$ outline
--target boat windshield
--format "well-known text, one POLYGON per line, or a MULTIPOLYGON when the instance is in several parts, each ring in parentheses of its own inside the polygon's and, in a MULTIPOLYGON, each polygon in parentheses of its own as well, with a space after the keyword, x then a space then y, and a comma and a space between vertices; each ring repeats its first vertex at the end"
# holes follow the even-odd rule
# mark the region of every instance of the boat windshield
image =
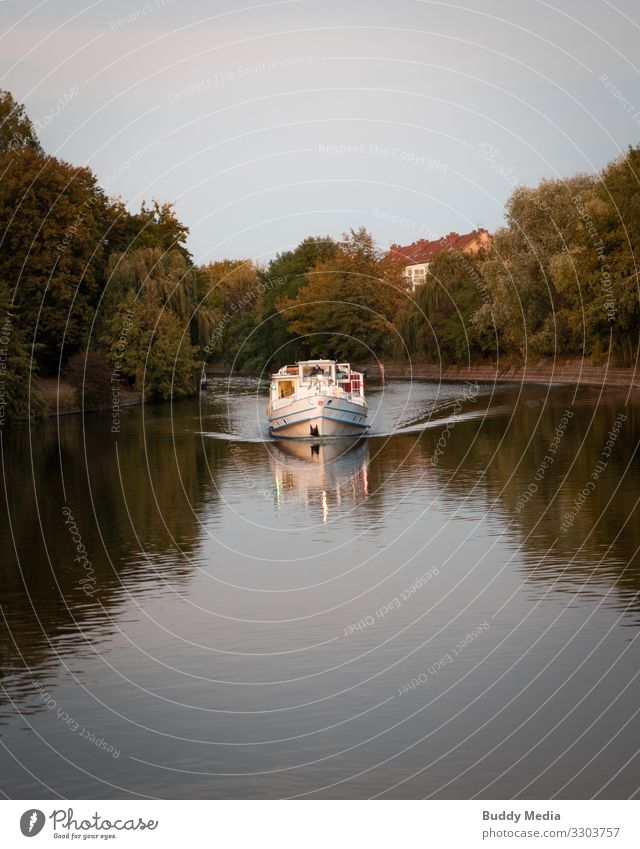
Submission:
POLYGON ((332 368, 331 364, 311 363, 313 364, 306 364, 302 366, 302 377, 304 382, 307 382, 320 379, 331 379, 332 373, 332 368))

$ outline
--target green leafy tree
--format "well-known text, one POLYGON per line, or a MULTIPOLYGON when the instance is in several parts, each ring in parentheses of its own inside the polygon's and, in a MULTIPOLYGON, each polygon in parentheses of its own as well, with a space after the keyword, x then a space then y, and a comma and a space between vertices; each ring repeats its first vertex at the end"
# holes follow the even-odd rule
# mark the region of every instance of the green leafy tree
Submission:
POLYGON ((199 270, 199 282, 201 297, 213 330, 207 349, 208 359, 215 360, 234 361, 238 366, 244 363, 248 355, 246 345, 256 327, 257 318, 261 310, 264 288, 256 267, 248 260, 231 260, 227 259, 209 264, 199 270))
POLYGON ((491 339, 485 342, 481 337, 473 320, 475 314, 482 305, 485 288, 481 272, 483 255, 471 256, 453 251, 440 253, 430 265, 429 273, 424 283, 416 288, 412 299, 405 303, 398 322, 399 337, 396 343, 397 358, 404 358, 408 353, 412 358, 434 362, 452 363, 477 359, 491 349, 491 339))
POLYGON ((46 415, 46 404, 36 382, 37 372, 33 356, 32 347, 23 328, 21 317, 11 302, 9 287, 0 280, 0 424, 41 419, 46 415))
POLYGON ((611 333, 613 348, 622 364, 632 366, 636 361, 640 331, 640 218, 640 146, 629 148, 626 154, 611 162, 603 171, 594 191, 595 198, 590 211, 595 224, 596 231, 604 243, 604 258, 594 263, 596 306, 595 312, 599 323, 599 336, 608 340, 611 333), (606 274, 608 270, 612 281, 615 316, 613 321, 607 308, 608 295, 606 274))
POLYGON ((580 175, 566 180, 544 181, 535 189, 521 187, 515 190, 506 205, 507 226, 495 233, 492 251, 481 270, 491 300, 479 308, 474 319, 480 334, 497 332, 500 351, 524 357, 529 354, 546 355, 562 352, 580 353, 584 348, 583 305, 584 293, 581 288, 580 269, 587 238, 578 208, 579 198, 591 197, 594 181, 592 177, 580 175))
POLYGON ((159 316, 149 339, 143 379, 138 375, 136 383, 142 391, 146 391, 154 398, 160 400, 178 399, 192 395, 198 390, 202 363, 197 360, 196 351, 190 343, 188 334, 184 335, 184 327, 174 313, 164 312, 159 316))
POLYGON ((206 311, 199 308, 198 280, 195 270, 179 250, 164 252, 157 248, 144 248, 119 256, 110 259, 109 291, 104 300, 100 337, 116 370, 138 389, 153 399, 181 398, 193 394, 197 388, 196 376, 200 373, 202 361, 192 337, 206 336, 207 326, 199 328, 199 322, 207 323, 206 311))

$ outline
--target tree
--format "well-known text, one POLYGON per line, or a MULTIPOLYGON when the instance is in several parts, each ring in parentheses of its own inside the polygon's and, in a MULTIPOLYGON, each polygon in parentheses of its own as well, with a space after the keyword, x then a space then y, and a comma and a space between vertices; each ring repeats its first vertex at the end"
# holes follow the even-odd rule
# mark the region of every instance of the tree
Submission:
POLYGON ((271 362, 295 361, 306 355, 307 351, 303 340, 297 339, 295 334, 290 331, 284 318, 278 309, 278 303, 284 298, 295 298, 300 288, 307 283, 306 274, 320 262, 327 261, 336 253, 336 242, 327 236, 306 238, 294 249, 280 253, 270 262, 267 268, 259 273, 262 282, 263 294, 257 305, 254 327, 241 352, 241 360, 257 369, 266 369, 271 362))
POLYGON ((112 397, 112 370, 107 358, 101 351, 85 351, 74 355, 69 359, 66 369, 66 376, 76 392, 76 403, 86 409, 96 409, 108 404, 112 397))
POLYGON ((370 357, 372 351, 379 355, 392 354, 395 337, 395 323, 407 295, 401 268, 393 260, 376 249, 372 236, 363 228, 357 231, 351 230, 337 246, 334 255, 328 260, 318 262, 306 275, 306 284, 299 289, 296 297, 282 299, 278 305, 289 332, 305 337, 305 346, 311 355, 333 356, 340 359, 361 359, 370 357))
POLYGON ((167 400, 183 398, 194 394, 198 389, 202 363, 196 359, 196 352, 189 340, 188 334, 184 335, 184 327, 174 313, 165 311, 159 315, 150 337, 145 359, 142 379, 138 373, 136 383, 142 391, 146 391, 153 398, 159 400, 167 400))
POLYGON ((10 151, 15 151, 28 148, 39 154, 43 153, 40 143, 32 123, 25 111, 25 107, 14 99, 10 92, 0 89, 0 157, 10 151))
POLYGON ((189 229, 177 218, 172 203, 159 203, 155 199, 149 207, 143 200, 139 213, 130 213, 121 200, 117 199, 110 203, 107 212, 107 229, 106 236, 109 252, 115 254, 142 248, 158 248, 164 251, 177 250, 190 263, 191 256, 186 246, 189 229))
POLYGON ((0 426, 4 423, 42 419, 46 414, 46 407, 44 399, 35 381, 37 371, 34 361, 32 348, 24 332, 21 317, 12 304, 9 288, 4 282, 0 281, 0 426))
POLYGON ((256 326, 256 318, 260 310, 263 288, 256 266, 249 260, 225 260, 213 262, 199 270, 199 286, 201 299, 208 314, 213 331, 206 352, 209 359, 223 359, 227 362, 235 361, 238 365, 246 360, 247 356, 246 344, 256 326))
POLYGON ((566 180, 546 180, 535 189, 518 187, 506 203, 507 226, 495 233, 492 251, 482 267, 482 274, 490 300, 478 309, 474 321, 479 333, 498 333, 499 350, 524 357, 529 354, 552 355, 560 352, 581 354, 585 349, 585 334, 583 308, 584 296, 581 275, 589 237, 585 230, 579 209, 581 201, 592 195, 594 181, 591 176, 579 175, 566 180))
POLYGON ((43 371, 51 373, 56 370, 63 351, 68 355, 82 347, 104 276, 105 251, 103 242, 105 198, 92 172, 86 168, 76 168, 53 157, 40 155, 32 148, 26 147, 18 151, 7 153, 0 161, 0 170, 3 175, 0 185, 0 274, 12 289, 14 302, 20 311, 25 331, 38 345, 36 357, 43 371))
POLYGON ((197 388, 196 376, 200 373, 202 363, 191 337, 204 333, 207 323, 206 309, 199 309, 197 274, 179 250, 163 252, 158 248, 144 248, 111 258, 108 288, 104 301, 100 324, 100 341, 107 348, 114 368, 139 390, 154 399, 179 398, 194 394, 197 388), (199 329, 200 321, 205 326, 199 329))
POLYGON ((595 187, 591 213, 597 233, 604 243, 602 254, 594 264, 596 307, 600 336, 608 338, 611 331, 614 349, 625 366, 632 366, 636 361, 640 331, 640 191, 640 146, 629 148, 626 154, 611 162, 603 171, 595 187), (615 316, 611 315, 607 305, 612 300, 615 316), (608 285, 610 281, 613 298, 609 297, 608 285))
POLYGON ((476 359, 492 347, 491 340, 483 341, 473 320, 475 314, 482 305, 485 288, 481 272, 484 255, 471 256, 454 251, 447 251, 438 255, 430 265, 429 273, 424 283, 416 288, 413 298, 405 303, 398 322, 399 337, 396 344, 396 356, 403 359, 408 353, 414 358, 435 362, 452 363, 476 359))

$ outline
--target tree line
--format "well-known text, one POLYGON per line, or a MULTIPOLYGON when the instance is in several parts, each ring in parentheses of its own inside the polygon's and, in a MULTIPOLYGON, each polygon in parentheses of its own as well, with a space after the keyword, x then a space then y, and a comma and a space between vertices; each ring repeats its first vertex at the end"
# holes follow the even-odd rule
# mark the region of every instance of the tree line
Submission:
POLYGON ((543 181, 535 188, 517 187, 506 204, 505 226, 496 231, 490 251, 473 256, 445 250, 432 261, 424 284, 411 291, 398 258, 379 248, 366 229, 352 230, 340 240, 312 236, 263 265, 237 258, 196 266, 187 248, 188 229, 177 217, 171 204, 144 203, 132 213, 121 199, 109 197, 90 168, 74 166, 43 151, 28 115, 7 91, 0 91, 0 418, 18 420, 42 416, 45 407, 34 377, 61 375, 75 383, 89 407, 107 396, 114 378, 153 399, 181 398, 196 393, 203 362, 219 360, 247 372, 261 373, 284 362, 318 355, 364 362, 377 358, 451 364, 510 358, 577 356, 629 366, 635 363, 640 325, 637 254, 640 244, 639 147, 631 148, 598 174, 543 181))
POLYGON ((371 235, 362 229, 345 234, 341 241, 312 237, 274 258, 264 270, 247 262, 214 263, 202 271, 210 277, 210 298, 216 325, 211 357, 251 371, 262 371, 275 364, 311 356, 327 356, 365 362, 378 358, 427 363, 456 364, 562 356, 629 367, 635 364, 640 326, 640 184, 640 147, 631 148, 597 174, 542 181, 536 188, 517 187, 506 203, 504 226, 494 232, 491 249, 474 255, 444 249, 431 263, 424 283, 412 291, 404 277, 402 259, 377 248, 371 235), (249 297, 262 286, 260 297, 249 297))

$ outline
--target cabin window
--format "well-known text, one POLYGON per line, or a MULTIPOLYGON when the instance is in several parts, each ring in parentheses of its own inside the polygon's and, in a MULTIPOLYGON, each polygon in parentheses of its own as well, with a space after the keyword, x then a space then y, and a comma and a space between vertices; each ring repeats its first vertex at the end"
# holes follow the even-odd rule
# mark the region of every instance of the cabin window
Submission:
POLYGON ((284 380, 278 382, 278 398, 280 399, 287 398, 294 394, 295 389, 295 385, 293 380, 284 380))

